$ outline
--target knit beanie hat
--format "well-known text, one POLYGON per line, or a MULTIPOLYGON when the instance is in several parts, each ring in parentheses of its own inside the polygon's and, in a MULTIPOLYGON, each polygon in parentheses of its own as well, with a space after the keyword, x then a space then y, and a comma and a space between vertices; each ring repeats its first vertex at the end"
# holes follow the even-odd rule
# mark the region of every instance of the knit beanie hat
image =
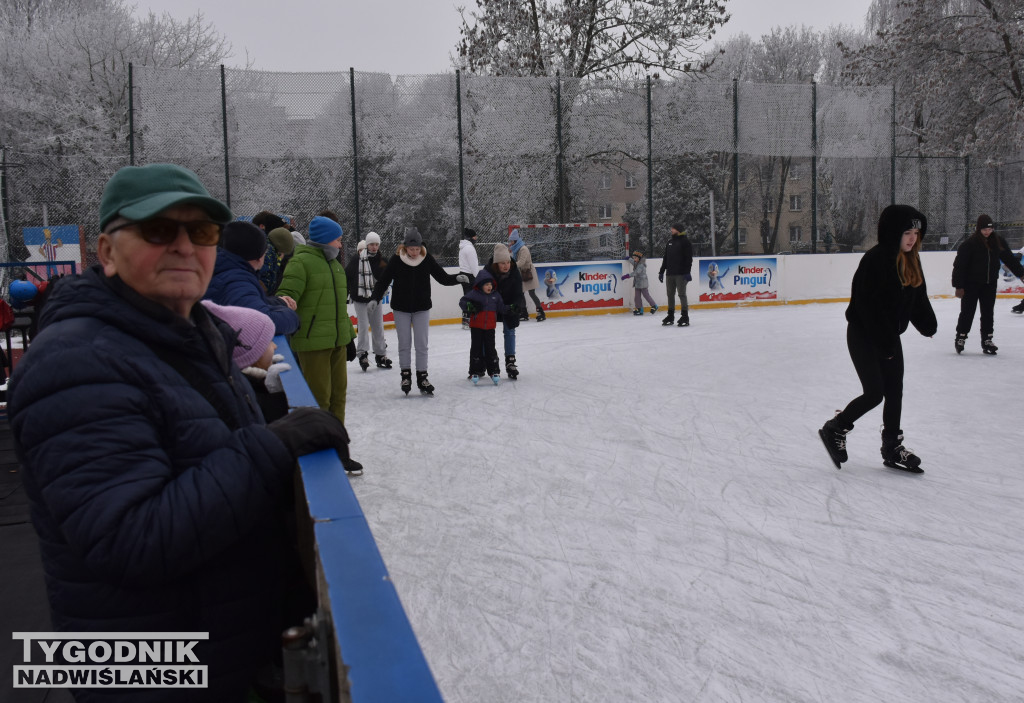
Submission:
POLYGON ((202 303, 212 314, 226 323, 238 333, 238 345, 233 349, 232 357, 236 364, 243 369, 253 365, 263 354, 273 339, 275 332, 274 323, 269 316, 255 309, 236 306, 222 306, 203 299, 202 303))
POLYGON ((904 232, 911 229, 919 229, 922 237, 927 233, 927 218, 920 212, 910 205, 889 205, 881 212, 878 223, 878 241, 893 244, 897 243, 904 232))
POLYGON ((273 230, 268 234, 268 238, 276 250, 282 254, 286 255, 292 253, 296 244, 295 240, 293 239, 292 234, 288 229, 281 227, 273 230))
POLYGON ((493 263, 503 263, 511 261, 511 256, 507 245, 499 243, 494 246, 493 253, 493 263))
POLYGON ((379 245, 381 242, 380 236, 375 232, 370 231, 366 236, 365 241, 367 245, 371 244, 375 244, 379 245))
POLYGON ((680 233, 681 234, 685 234, 685 230, 683 225, 679 223, 671 225, 671 228, 680 233))
POLYGON ((296 246, 303 245, 307 244, 306 240, 303 235, 299 232, 294 230, 290 233, 296 245, 296 246))
POLYGON ((366 241, 362 240, 358 242, 357 247, 357 252, 361 252, 365 250, 366 246, 366 241))
POLYGON ((403 243, 406 247, 411 246, 422 246, 422 236, 416 227, 414 226, 406 228, 403 243))
POLYGON ((256 226, 249 222, 241 221, 233 221, 224 226, 221 237, 220 246, 225 250, 235 254, 247 262, 257 260, 265 254, 268 244, 266 234, 256 226))
POLYGON ((476 231, 470 228, 464 228, 463 239, 476 239, 477 235, 476 231))
POLYGON ((976 227, 976 232, 980 233, 983 228, 994 227, 994 222, 991 217, 986 214, 983 214, 978 217, 976 227))
POLYGON ((311 220, 309 228, 309 237, 311 241, 321 244, 328 244, 342 237, 343 235, 343 230, 340 224, 332 220, 322 216, 317 216, 311 220))

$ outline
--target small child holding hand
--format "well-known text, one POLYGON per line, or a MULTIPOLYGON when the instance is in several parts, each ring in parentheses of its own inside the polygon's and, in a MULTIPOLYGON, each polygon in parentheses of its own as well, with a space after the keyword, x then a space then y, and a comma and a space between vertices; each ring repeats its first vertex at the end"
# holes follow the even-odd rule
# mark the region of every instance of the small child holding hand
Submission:
POLYGON ((492 274, 485 267, 477 275, 471 290, 460 299, 460 308, 469 315, 469 325, 471 333, 470 365, 469 370, 471 380, 476 384, 485 370, 495 385, 499 382, 500 367, 495 345, 495 332, 497 321, 505 315, 512 315, 510 307, 505 305, 500 294, 496 290, 496 283, 492 274))

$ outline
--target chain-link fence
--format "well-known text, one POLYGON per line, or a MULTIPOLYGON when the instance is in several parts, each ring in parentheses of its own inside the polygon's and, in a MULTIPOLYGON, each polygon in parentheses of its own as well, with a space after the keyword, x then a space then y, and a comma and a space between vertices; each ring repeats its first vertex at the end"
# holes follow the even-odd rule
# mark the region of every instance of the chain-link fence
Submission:
MULTIPOLYGON (((978 212, 989 212, 1017 247, 1024 227, 1024 165, 976 164, 967 159, 915 159, 912 131, 894 125, 892 89, 696 81, 502 78, 454 74, 398 76, 368 72, 282 73, 242 70, 168 70, 136 67, 132 74, 130 128, 110 144, 120 152, 98 157, 46 151, 45 157, 12 147, 4 178, 5 259, 18 261, 26 252, 18 234, 26 227, 48 224, 81 224, 91 253, 95 248, 97 205, 104 181, 120 166, 166 161, 188 166, 241 217, 265 210, 294 216, 301 230, 323 209, 334 210, 342 220, 348 252, 369 231, 379 232, 387 252, 396 246, 406 225, 416 225, 441 263, 454 263, 463 226, 477 229, 482 242, 504 241, 509 223, 627 222, 633 243, 658 256, 672 224, 682 224, 701 255, 857 251, 873 244, 876 214, 893 200, 914 204, 929 216, 928 248, 951 248, 969 231, 978 212)), ((591 250, 582 244, 565 252, 569 258, 605 258, 625 253, 591 250)))

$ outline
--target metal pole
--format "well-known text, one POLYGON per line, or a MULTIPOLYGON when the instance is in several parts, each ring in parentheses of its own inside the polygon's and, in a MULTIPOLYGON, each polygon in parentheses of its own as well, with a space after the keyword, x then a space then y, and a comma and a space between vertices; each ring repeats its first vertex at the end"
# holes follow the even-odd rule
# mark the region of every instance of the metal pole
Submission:
POLYGON ((564 205, 565 201, 565 196, 563 178, 563 155, 562 132, 561 86, 560 71, 556 72, 556 121, 557 153, 556 160, 558 184, 556 191, 558 195, 558 210, 559 222, 566 222, 564 205))
POLYGON ((811 169, 811 212, 812 216, 811 239, 811 253, 816 253, 818 224, 817 219, 817 163, 818 143, 816 117, 817 111, 817 105, 816 82, 812 81, 811 85, 812 91, 812 146, 811 169))
POLYGON ((225 68, 223 64, 220 65, 221 79, 222 115, 223 141, 224 161, 224 170, 226 194, 225 202, 230 209, 231 201, 229 155, 228 127, 227 116, 226 85, 225 68))
POLYGON ((653 169, 652 124, 653 120, 652 107, 652 84, 650 75, 646 77, 647 89, 647 156, 648 164, 647 181, 648 215, 647 219, 648 241, 647 249, 650 255, 653 251, 654 244, 653 229, 653 210, 654 206, 653 195, 653 169))
POLYGON ((970 228, 972 208, 970 185, 970 157, 965 155, 964 160, 965 198, 964 196, 965 208, 965 231, 969 231, 970 228))
POLYGON ((353 156, 354 179, 353 183, 356 241, 359 241, 361 237, 361 228, 359 194, 359 178, 358 157, 357 134, 356 105, 354 67, 350 67, 350 92, 353 156))
POLYGON ((134 105, 133 100, 134 92, 133 65, 130 61, 128 68, 128 84, 129 82, 128 105, 129 135, 129 147, 130 165, 135 166, 134 118, 134 105))
POLYGON ((7 167, 7 150, 6 146, 0 146, 0 220, 2 220, 0 231, 3 236, 3 249, 0 253, 4 261, 10 260, 10 236, 8 224, 9 220, 8 188, 7 167))
POLYGON ((892 86, 891 110, 891 200, 891 204, 896 205, 896 96, 895 85, 892 86))
POLYGON ((733 78, 733 145, 734 151, 733 174, 733 182, 734 196, 733 209, 734 231, 734 254, 739 256, 739 240, 738 236, 739 228, 739 165, 738 160, 739 156, 738 147, 738 80, 733 78))
POLYGON ((459 183, 460 205, 460 223, 461 227, 460 238, 466 227, 465 208, 464 175, 463 150, 463 129, 462 118, 461 89, 460 70, 456 69, 455 75, 456 79, 457 107, 458 136, 459 164, 459 183))
POLYGON ((716 256, 715 225, 715 214, 714 195, 714 191, 709 191, 710 213, 710 232, 711 240, 712 256, 716 256))

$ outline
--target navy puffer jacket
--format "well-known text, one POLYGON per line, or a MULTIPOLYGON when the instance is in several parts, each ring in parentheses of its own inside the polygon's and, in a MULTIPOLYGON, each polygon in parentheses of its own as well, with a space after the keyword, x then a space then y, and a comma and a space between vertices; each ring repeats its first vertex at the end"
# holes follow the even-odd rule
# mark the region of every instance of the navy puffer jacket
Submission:
MULTIPOLYGON (((233 331, 197 305, 192 310, 193 325, 135 293, 116 278, 107 280, 98 267, 57 284, 42 314, 41 331, 14 374, 9 395, 9 410, 41 550, 54 627, 62 631, 209 631, 211 640, 195 648, 201 664, 209 665, 210 689, 189 692, 188 700, 226 700, 241 697, 255 670, 269 659, 279 632, 279 564, 283 550, 280 523, 294 464, 285 446, 265 426, 245 378, 230 361, 233 331), (212 404, 160 355, 181 357, 191 364, 237 428, 232 430, 212 404)), ((167 690, 135 690, 131 700, 166 700, 167 690)), ((118 692, 97 690, 79 700, 104 700, 118 692)))
POLYGON ((214 273, 204 298, 220 305, 245 307, 257 310, 269 316, 275 324, 275 334, 292 334, 299 328, 300 320, 298 314, 277 297, 268 296, 261 284, 257 273, 249 263, 236 254, 222 249, 218 249, 214 273))

